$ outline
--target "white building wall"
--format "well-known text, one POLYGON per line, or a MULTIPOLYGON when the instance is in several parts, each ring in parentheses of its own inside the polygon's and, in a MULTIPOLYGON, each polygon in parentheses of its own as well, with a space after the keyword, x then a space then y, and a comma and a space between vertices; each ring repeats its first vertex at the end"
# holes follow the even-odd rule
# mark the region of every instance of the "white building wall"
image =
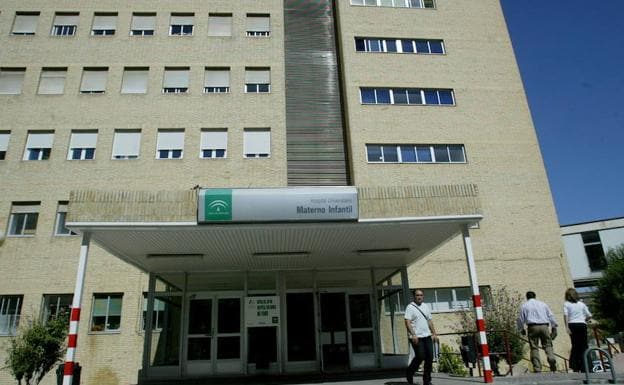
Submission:
POLYGON ((561 227, 562 238, 568 263, 573 281, 582 280, 597 279, 602 276, 602 271, 597 271, 591 272, 582 237, 582 233, 594 231, 598 232, 605 256, 611 248, 612 249, 624 244, 624 218, 617 218, 606 220, 570 225, 561 227))

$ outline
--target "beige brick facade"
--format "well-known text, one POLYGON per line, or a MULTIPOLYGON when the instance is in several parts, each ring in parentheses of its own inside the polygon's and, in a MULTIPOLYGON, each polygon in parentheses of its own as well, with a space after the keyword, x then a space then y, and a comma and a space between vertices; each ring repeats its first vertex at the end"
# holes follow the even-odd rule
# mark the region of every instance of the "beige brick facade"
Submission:
MULTIPOLYGON (((54 236, 58 202, 71 200, 68 216, 75 222, 123 221, 141 216, 155 222, 195 221, 194 187, 287 187, 287 166, 284 3, 277 0, 249 1, 242 0, 129 2, 83 0, 73 3, 57 0, 4 0, 0 6, 0 69, 26 68, 20 95, 0 95, 0 132, 11 131, 6 158, 0 161, 0 230, 6 237, 0 244, 0 295, 23 295, 20 324, 39 316, 43 294, 70 294, 74 288, 80 236, 54 236), (8 235, 13 202, 40 202, 36 235, 24 237, 8 235), (157 131, 172 128, 184 129, 185 143, 183 159, 156 159, 157 131), (131 160, 110 159, 116 129, 141 129, 140 156, 131 160), (200 159, 201 128, 226 128, 228 137, 226 159, 200 159), (269 158, 243 158, 244 128, 270 127, 271 152, 269 158), (67 160, 72 130, 98 130, 95 160, 67 160), (48 161, 22 161, 29 131, 54 130, 54 141, 48 161), (63 95, 37 95, 41 69, 51 67, 68 68, 63 95), (146 94, 120 94, 124 67, 150 67, 146 94), (189 92, 185 94, 162 94, 164 67, 189 67, 189 92), (271 67, 271 93, 244 93, 245 67, 271 67), (230 93, 203 94, 205 67, 230 67, 230 93), (83 67, 108 67, 105 94, 80 94, 83 67), (49 36, 55 12, 80 12, 76 36, 49 36), (155 36, 128 36, 133 12, 156 12, 155 36), (117 12, 117 30, 114 36, 90 36, 94 12, 117 12), (170 13, 194 13, 194 36, 168 36, 170 13), (246 14, 270 14, 271 37, 245 37, 246 14), (16 12, 39 12, 35 36, 11 35, 16 12), (209 14, 232 14, 232 37, 207 37, 209 14), (87 203, 87 191, 118 196, 127 206, 87 203), (158 196, 166 215, 155 214, 152 198, 158 196)), ((379 218, 388 217, 482 214, 480 225, 471 232, 480 285, 505 286, 522 293, 531 289, 552 308, 561 323, 564 290, 572 284, 559 236, 559 228, 547 179, 516 61, 498 0, 461 1, 437 0, 435 9, 422 9, 351 6, 348 0, 335 1, 348 170, 352 184, 359 189, 361 217, 379 218), (366 157, 366 144, 463 144, 467 162, 438 164, 368 163, 366 157), (365 105, 360 102, 360 87, 409 87, 454 89, 454 106, 397 105, 365 105), (354 37, 444 39, 445 55, 433 55, 355 52, 354 37)), ((86 277, 77 358, 84 368, 82 384, 136 384, 143 352, 142 295, 147 289, 147 275, 92 243, 86 277), (124 293, 120 332, 103 334, 89 332, 93 293, 124 293)), ((458 236, 408 267, 410 286, 427 288, 466 287, 469 283, 462 238, 458 236)), ((437 314, 443 332, 451 331, 453 313, 437 314)), ((4 362, 9 337, 0 336, 0 362, 4 362)), ((568 341, 560 337, 555 351, 567 357, 568 341)), ((8 372, 1 371, 0 384, 12 383, 8 372)), ((43 382, 51 385, 55 380, 51 372, 43 382)), ((389 338, 384 327, 382 335, 385 347, 389 338)))

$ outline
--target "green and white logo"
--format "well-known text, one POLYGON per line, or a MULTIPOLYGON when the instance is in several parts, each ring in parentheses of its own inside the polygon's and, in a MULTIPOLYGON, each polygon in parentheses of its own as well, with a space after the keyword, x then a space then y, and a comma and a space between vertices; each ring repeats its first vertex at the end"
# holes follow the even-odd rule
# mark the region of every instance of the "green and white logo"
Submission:
POLYGON ((232 221, 232 189, 211 189, 206 191, 204 198, 204 216, 206 221, 232 221))

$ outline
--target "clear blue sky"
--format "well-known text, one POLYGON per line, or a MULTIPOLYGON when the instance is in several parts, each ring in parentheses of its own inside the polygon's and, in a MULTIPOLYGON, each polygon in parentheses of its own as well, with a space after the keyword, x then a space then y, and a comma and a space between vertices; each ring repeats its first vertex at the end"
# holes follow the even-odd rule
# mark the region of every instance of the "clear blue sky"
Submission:
POLYGON ((569 224, 624 216, 624 0, 501 0, 532 113, 558 214, 560 224, 569 224))

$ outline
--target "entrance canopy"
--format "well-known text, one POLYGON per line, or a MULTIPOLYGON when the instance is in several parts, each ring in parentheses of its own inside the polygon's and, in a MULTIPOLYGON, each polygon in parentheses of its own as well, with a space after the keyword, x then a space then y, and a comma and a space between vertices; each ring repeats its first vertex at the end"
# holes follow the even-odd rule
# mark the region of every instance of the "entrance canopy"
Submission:
POLYGON ((481 217, 477 215, 464 216, 374 219, 361 219, 356 222, 306 223, 285 223, 198 225, 193 223, 95 223, 67 224, 73 231, 89 232, 93 241, 119 258, 147 272, 183 272, 243 270, 309 269, 407 266, 456 235, 461 234, 463 227, 479 221, 481 217))
MULTIPOLYGON (((322 335, 312 320, 305 340, 319 342, 310 347, 305 369, 336 365, 357 368, 386 367, 381 347, 379 326, 372 323, 372 303, 381 306, 379 294, 387 295, 382 286, 397 290, 391 276, 399 274, 404 299, 408 301, 409 289, 407 267, 458 235, 462 234, 477 319, 482 315, 469 227, 481 220, 476 185, 449 185, 445 186, 345 187, 246 189, 218 188, 168 192, 104 191, 76 191, 71 194, 66 227, 83 234, 72 314, 78 315, 90 242, 94 242, 115 256, 149 273, 147 314, 154 312, 156 299, 165 304, 172 303, 172 324, 178 325, 171 338, 161 332, 155 348, 176 353, 175 363, 152 361, 151 317, 147 318, 143 367, 149 375, 173 373, 183 377, 211 373, 247 373, 254 358, 240 353, 252 344, 251 329, 241 333, 241 297, 262 288, 263 276, 272 272, 274 284, 261 300, 285 300, 288 308, 288 295, 307 295, 309 311, 327 306, 332 309, 343 307, 345 312, 337 324, 346 324, 348 311, 369 316, 351 319, 341 330, 324 327, 322 335), (212 314, 212 318, 231 307, 236 318, 221 325, 235 325, 236 330, 213 334, 212 327, 195 329, 193 314, 212 314), (204 284, 209 274, 225 283, 235 275, 246 277, 235 293, 222 288, 218 295, 211 291, 216 286, 204 284), (157 275, 182 290, 156 294, 157 275), (303 285, 304 292, 286 292, 289 288, 300 289, 296 275, 313 270, 313 280, 303 285), (320 282, 320 288, 341 289, 341 292, 324 292, 317 298, 309 291, 320 282), (182 301, 188 301, 188 314, 179 311, 186 308, 182 301), (331 356, 338 351, 346 352, 338 358, 331 356), (367 322, 351 324, 361 318, 367 322)), ((272 318, 272 331, 269 345, 296 349, 273 357, 280 372, 301 369, 294 358, 301 329, 291 336, 286 328, 280 328, 280 319, 297 313, 295 299, 289 304, 296 309, 289 313, 283 310, 272 318)), ((486 382, 492 379, 484 331, 480 336, 486 382)), ((65 378, 72 377, 73 351, 68 350, 65 378)), ((76 342, 78 320, 76 315, 72 335, 76 342)))
POLYGON ((427 254, 481 219, 476 185, 448 185, 439 186, 337 187, 238 189, 207 189, 159 192, 116 191, 76 191, 71 193, 66 226, 75 232, 88 233, 91 240, 121 259, 147 272, 173 272, 340 269, 407 266, 427 254))

